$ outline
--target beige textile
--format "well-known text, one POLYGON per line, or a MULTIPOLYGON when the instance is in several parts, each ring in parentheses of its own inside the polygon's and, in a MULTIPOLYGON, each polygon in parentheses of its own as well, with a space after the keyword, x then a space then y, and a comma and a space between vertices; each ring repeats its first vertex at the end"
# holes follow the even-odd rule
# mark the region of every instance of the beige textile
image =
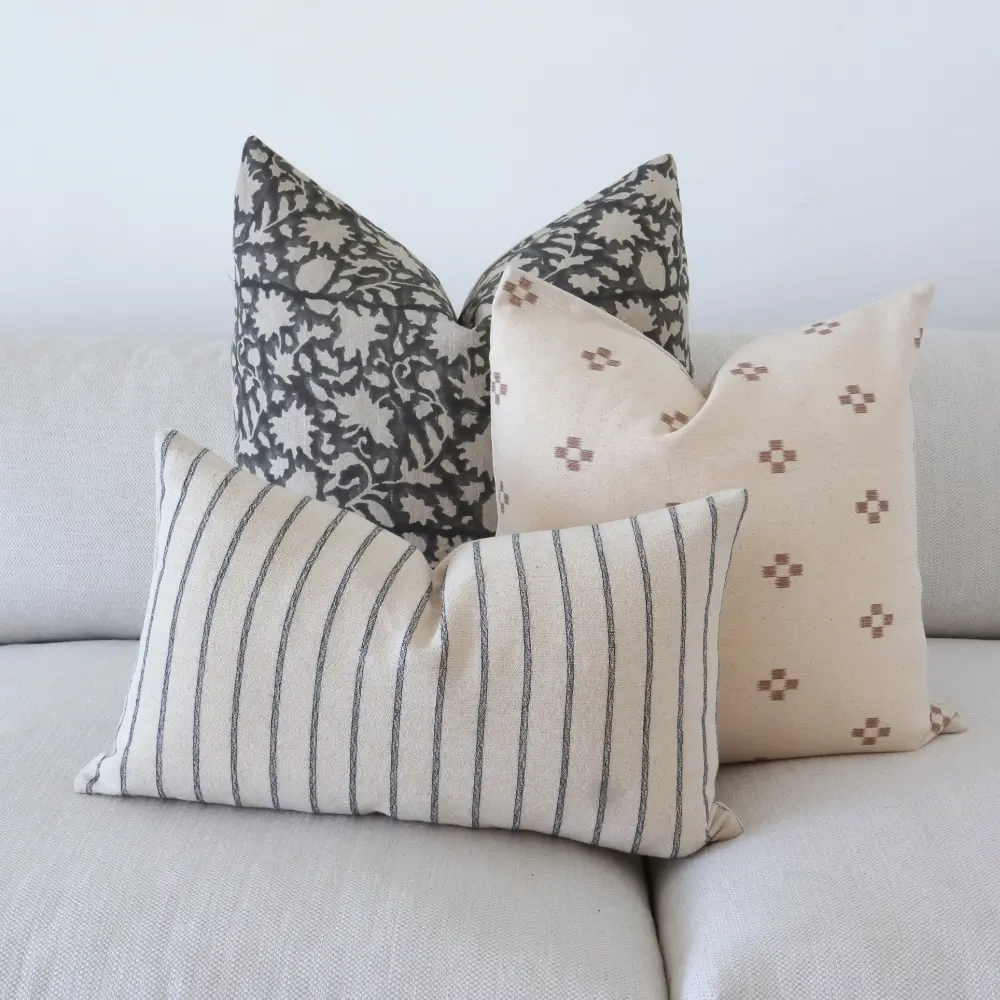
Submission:
POLYGON ((730 572, 720 636, 719 736, 722 761, 918 748, 939 732, 964 728, 952 710, 929 704, 917 545, 910 378, 933 290, 921 286, 855 312, 791 332, 760 338, 741 348, 723 365, 706 399, 677 362, 606 313, 540 280, 509 268, 493 302, 492 377, 505 391, 493 396, 493 445, 502 532, 529 531, 626 517, 724 489, 747 487, 751 501, 730 572))
POLYGON ((613 523, 481 540, 458 547, 434 572, 417 549, 354 513, 271 486, 173 432, 162 437, 157 558, 144 634, 113 751, 92 761, 77 778, 77 790, 328 813, 384 813, 400 819, 541 831, 597 845, 664 857, 684 855, 740 832, 737 820, 713 799, 716 768, 717 623, 732 546, 746 507, 746 491, 732 491, 613 523))

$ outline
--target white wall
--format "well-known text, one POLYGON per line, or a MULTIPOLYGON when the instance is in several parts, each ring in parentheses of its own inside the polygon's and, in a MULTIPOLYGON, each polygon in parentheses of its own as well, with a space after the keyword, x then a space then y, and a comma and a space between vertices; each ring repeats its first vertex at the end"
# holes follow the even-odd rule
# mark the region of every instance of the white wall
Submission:
POLYGON ((92 3, 2 0, 0 18, 0 331, 230 335, 230 201, 243 138, 252 131, 395 235, 439 274, 459 303, 481 267, 515 240, 648 157, 671 150, 678 159, 691 270, 693 327, 751 329, 809 321, 927 278, 938 284, 935 324, 1000 329, 1000 14, 993 0, 684 0, 509 0, 501 5, 461 0, 320 2, 96 0, 92 3))

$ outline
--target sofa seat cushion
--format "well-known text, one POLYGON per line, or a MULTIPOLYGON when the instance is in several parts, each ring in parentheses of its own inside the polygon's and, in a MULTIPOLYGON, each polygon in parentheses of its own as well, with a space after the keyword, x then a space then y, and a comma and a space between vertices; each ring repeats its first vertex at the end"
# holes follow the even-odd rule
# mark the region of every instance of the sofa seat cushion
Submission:
POLYGON ((133 641, 0 647, 0 750, 7 765, 0 772, 0 837, 5 865, 0 884, 0 996, 20 1000, 99 1000, 225 997, 253 998, 414 997, 667 997, 641 860, 539 835, 423 826, 376 817, 359 819, 138 799, 108 799, 75 795, 71 783, 80 761, 114 726, 137 652, 133 641))
POLYGON ((744 820, 745 835, 691 859, 652 867, 653 895, 672 1000, 805 1000, 852 997, 911 1000, 943 996, 1000 998, 1000 796, 997 777, 1000 767, 1000 642, 938 639, 930 642, 931 676, 936 688, 968 707, 969 732, 942 738, 914 753, 861 755, 740 765, 721 769, 717 790, 744 820))

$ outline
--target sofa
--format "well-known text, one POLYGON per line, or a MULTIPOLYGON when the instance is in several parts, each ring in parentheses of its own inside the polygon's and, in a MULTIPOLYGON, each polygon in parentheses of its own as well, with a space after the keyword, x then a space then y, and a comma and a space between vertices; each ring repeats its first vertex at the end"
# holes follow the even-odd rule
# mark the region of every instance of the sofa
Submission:
MULTIPOLYGON (((914 385, 922 574, 933 692, 963 709, 970 731, 936 740, 919 751, 740 764, 721 768, 717 795, 741 816, 744 834, 680 861, 650 861, 535 834, 434 827, 374 817, 317 816, 143 799, 107 799, 73 794, 73 776, 108 741, 134 665, 153 547, 153 432, 172 425, 223 453, 233 450, 228 342, 0 340, 0 742, 4 760, 0 814, 0 996, 5 1000, 392 997, 666 998, 677 1000, 1000 997, 1000 523, 995 504, 1000 491, 1000 334, 929 330, 914 385)), ((694 335, 694 370, 702 388, 746 335, 694 335)))

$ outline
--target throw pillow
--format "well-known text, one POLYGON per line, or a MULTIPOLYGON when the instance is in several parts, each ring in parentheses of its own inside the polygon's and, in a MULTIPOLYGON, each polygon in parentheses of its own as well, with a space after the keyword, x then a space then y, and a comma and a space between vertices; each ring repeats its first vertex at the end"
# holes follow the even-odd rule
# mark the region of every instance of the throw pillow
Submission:
POLYGON ((516 246, 482 276, 459 319, 436 276, 390 236, 285 161, 255 137, 245 145, 235 200, 234 245, 237 302, 234 358, 237 464, 269 480, 351 509, 406 536, 435 560, 456 544, 493 533, 495 512, 489 431, 489 393, 502 394, 502 384, 488 385, 489 304, 504 263, 510 260, 586 297, 670 349, 686 365, 689 355, 685 324, 688 283, 675 169, 671 156, 650 161, 516 246))
POLYGON ((80 791, 356 815, 377 812, 404 819, 539 831, 622 850, 666 857, 689 854, 711 840, 734 836, 740 827, 724 806, 715 803, 717 622, 730 555, 747 500, 742 490, 608 524, 474 541, 459 548, 433 572, 415 548, 360 516, 265 483, 175 433, 162 438, 157 562, 140 652, 113 749, 87 766, 75 782, 80 791))
POLYGON ((530 280, 532 299, 500 289, 495 300, 491 360, 508 389, 493 409, 494 462, 501 488, 500 531, 527 531, 620 518, 731 487, 747 486, 752 504, 734 558, 721 629, 720 753, 723 761, 917 748, 941 731, 963 728, 954 712, 929 705, 917 546, 910 379, 932 290, 922 286, 850 314, 749 343, 723 365, 706 400, 676 363, 616 319, 555 287, 511 269, 503 287, 530 280))

